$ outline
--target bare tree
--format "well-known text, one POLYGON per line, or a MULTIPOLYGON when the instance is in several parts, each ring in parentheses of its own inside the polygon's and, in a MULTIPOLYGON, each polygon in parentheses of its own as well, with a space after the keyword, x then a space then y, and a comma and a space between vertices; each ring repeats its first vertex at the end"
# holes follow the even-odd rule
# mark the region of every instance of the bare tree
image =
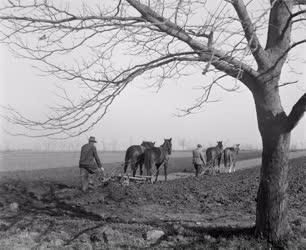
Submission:
POLYGON ((297 101, 288 115, 283 110, 279 93, 279 87, 289 85, 280 81, 282 70, 292 49, 304 43, 306 39, 291 42, 295 30, 303 30, 300 34, 305 34, 305 0, 271 0, 268 4, 264 1, 250 1, 246 4, 243 0, 192 1, 188 0, 177 1, 171 0, 133 0, 99 1, 95 4, 84 4, 80 6, 56 1, 38 0, 34 1, 8 0, 7 5, 0 10, 2 40, 18 55, 32 60, 41 70, 62 80, 73 81, 79 84, 84 91, 80 98, 72 98, 68 90, 61 87, 59 96, 65 103, 54 108, 45 121, 34 121, 10 107, 6 107, 6 119, 13 124, 26 128, 28 135, 53 137, 59 135, 76 136, 89 130, 100 121, 113 101, 132 80, 141 75, 153 86, 160 88, 169 79, 177 78, 200 71, 205 77, 212 73, 212 81, 207 85, 203 85, 196 103, 184 110, 186 114, 196 111, 204 104, 210 101, 210 94, 216 86, 229 91, 236 90, 240 81, 253 93, 257 113, 258 125, 262 140, 263 150, 260 183, 257 198, 256 233, 275 243, 283 240, 291 232, 287 217, 288 153, 290 141, 290 133, 304 114, 306 106, 306 93, 297 101), (227 86, 225 79, 229 77, 236 79, 235 86, 227 86))

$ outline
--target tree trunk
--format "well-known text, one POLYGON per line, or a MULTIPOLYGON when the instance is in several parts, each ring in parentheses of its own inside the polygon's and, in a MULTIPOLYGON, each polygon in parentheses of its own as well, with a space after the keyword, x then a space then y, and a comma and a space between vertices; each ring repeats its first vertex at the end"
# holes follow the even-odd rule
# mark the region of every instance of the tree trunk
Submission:
POLYGON ((260 183, 257 196, 256 225, 256 234, 265 238, 274 243, 279 243, 283 242, 290 231, 290 229, 287 218, 287 214, 288 210, 287 205, 288 169, 288 155, 290 139, 290 133, 286 134, 282 134, 270 136, 266 135, 263 139, 263 145, 262 162, 260 179, 260 183))
POLYGON ((270 84, 254 94, 259 128, 261 134, 263 147, 259 189, 257 195, 256 224, 256 234, 266 239, 274 244, 284 243, 291 230, 289 225, 287 216, 288 212, 287 203, 288 171, 288 162, 290 139, 290 132, 286 131, 284 122, 287 117, 282 108, 277 86, 275 89, 275 84, 270 84))

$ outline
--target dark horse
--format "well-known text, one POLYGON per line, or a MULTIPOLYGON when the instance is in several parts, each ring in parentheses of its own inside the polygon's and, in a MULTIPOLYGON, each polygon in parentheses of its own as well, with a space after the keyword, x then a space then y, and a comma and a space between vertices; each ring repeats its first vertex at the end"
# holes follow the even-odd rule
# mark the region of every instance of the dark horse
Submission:
POLYGON ((164 165, 165 181, 167 181, 167 169, 169 157, 172 151, 172 138, 168 139, 164 139, 164 143, 159 147, 154 147, 146 150, 144 154, 144 160, 145 166, 147 173, 148 176, 152 176, 152 170, 155 165, 156 169, 156 173, 155 182, 157 181, 159 173, 159 169, 162 164, 164 165))
POLYGON ((210 147, 206 149, 206 151, 207 163, 209 167, 212 167, 213 171, 216 163, 216 162, 218 163, 218 167, 220 167, 222 155, 223 150, 223 146, 222 141, 218 141, 217 144, 218 145, 214 147, 210 147))
POLYGON ((240 144, 237 144, 233 147, 228 147, 224 149, 224 165, 225 167, 229 167, 229 172, 235 171, 235 167, 236 161, 237 156, 240 149, 240 147, 239 149, 240 144))
POLYGON ((143 169, 142 168, 144 161, 144 154, 145 150, 150 148, 154 147, 155 143, 147 141, 144 141, 140 144, 142 145, 133 145, 128 148, 125 155, 124 172, 125 174, 129 165, 130 165, 134 177, 136 174, 136 172, 139 165, 140 171, 140 175, 144 174, 143 173, 143 169))

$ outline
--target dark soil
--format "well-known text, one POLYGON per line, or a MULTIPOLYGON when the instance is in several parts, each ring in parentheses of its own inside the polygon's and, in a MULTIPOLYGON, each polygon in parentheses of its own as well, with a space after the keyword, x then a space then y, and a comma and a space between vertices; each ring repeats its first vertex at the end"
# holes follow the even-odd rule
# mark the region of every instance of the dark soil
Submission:
MULTIPOLYGON (((161 249, 165 248, 180 249, 269 249, 269 244, 252 236, 255 219, 256 195, 259 179, 259 167, 246 170, 238 171, 232 174, 224 173, 213 176, 203 176, 198 179, 191 177, 153 184, 131 184, 127 186, 117 182, 109 182, 85 194, 80 191, 77 184, 78 180, 63 180, 60 176, 56 182, 45 179, 39 180, 36 175, 31 182, 29 178, 22 180, 10 177, 3 177, 0 184, 0 249, 45 249, 49 247, 55 249, 102 249, 149 248, 161 249), (151 230, 161 230, 166 234, 153 242, 148 240, 145 234, 151 230), (20 208, 14 212, 9 206, 14 202, 18 203, 20 208)), ((306 157, 291 161, 289 179, 289 220, 294 233, 294 237, 289 248, 306 249, 306 157)))

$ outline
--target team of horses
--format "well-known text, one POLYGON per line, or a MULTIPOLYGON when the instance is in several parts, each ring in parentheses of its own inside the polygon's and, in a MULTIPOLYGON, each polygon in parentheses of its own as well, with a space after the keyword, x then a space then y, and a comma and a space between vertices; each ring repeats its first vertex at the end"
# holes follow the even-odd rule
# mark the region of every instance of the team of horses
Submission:
POLYGON ((235 146, 233 147, 226 147, 224 150, 222 141, 218 141, 216 146, 214 147, 210 147, 206 149, 206 156, 207 162, 206 164, 213 170, 215 170, 215 165, 217 164, 220 169, 221 162, 223 157, 224 166, 225 168, 229 168, 230 173, 235 171, 235 169, 237 158, 240 148, 239 149, 240 144, 233 145, 235 146))
MULTIPOLYGON (((160 168, 163 164, 164 170, 165 181, 167 181, 167 172, 169 157, 172 151, 172 138, 169 139, 164 139, 164 143, 158 147, 155 146, 155 142, 144 141, 139 145, 133 145, 128 148, 125 155, 124 168, 124 173, 128 172, 127 171, 128 167, 130 167, 132 171, 132 175, 135 177, 138 167, 140 171, 140 175, 143 175, 143 166, 144 164, 147 176, 152 176, 154 170, 156 170, 155 177, 155 183, 157 181, 159 173, 160 168)), ((218 141, 216 147, 210 147, 206 149, 206 164, 210 169, 215 170, 216 164, 220 169, 221 162, 223 156, 224 167, 229 168, 229 172, 235 171, 235 167, 240 144, 237 144, 233 147, 226 147, 224 150, 222 141, 218 141)))
POLYGON ((156 171, 155 178, 155 183, 157 181, 160 167, 163 165, 164 167, 165 181, 167 181, 167 169, 168 165, 169 157, 172 151, 172 138, 168 139, 164 139, 164 143, 159 147, 155 147, 155 142, 143 141, 141 145, 133 145, 128 148, 126 152, 124 166, 124 172, 125 174, 129 165, 132 171, 133 176, 135 177, 138 166, 140 169, 140 175, 143 175, 142 165, 146 166, 145 167, 147 176, 152 176, 152 172, 155 166, 156 171))

